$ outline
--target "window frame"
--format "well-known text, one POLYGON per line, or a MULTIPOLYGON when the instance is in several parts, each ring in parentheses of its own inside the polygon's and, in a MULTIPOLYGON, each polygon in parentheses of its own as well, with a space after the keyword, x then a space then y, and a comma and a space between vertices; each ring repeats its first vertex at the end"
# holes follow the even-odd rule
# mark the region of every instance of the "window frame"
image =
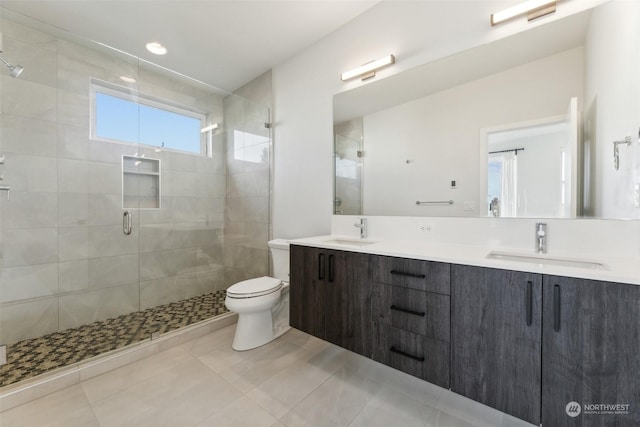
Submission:
POLYGON ((211 139, 207 135, 211 132, 200 133, 200 152, 188 151, 165 146, 145 144, 140 142, 134 142, 99 136, 96 134, 97 128, 97 93, 118 98, 138 104, 167 111, 173 113, 200 120, 200 129, 207 126, 209 116, 206 112, 185 107, 174 102, 141 93, 137 90, 102 80, 91 78, 90 85, 90 140, 94 141, 115 143, 127 145, 132 145, 154 149, 159 149, 166 151, 211 157, 212 153, 211 144, 211 139))

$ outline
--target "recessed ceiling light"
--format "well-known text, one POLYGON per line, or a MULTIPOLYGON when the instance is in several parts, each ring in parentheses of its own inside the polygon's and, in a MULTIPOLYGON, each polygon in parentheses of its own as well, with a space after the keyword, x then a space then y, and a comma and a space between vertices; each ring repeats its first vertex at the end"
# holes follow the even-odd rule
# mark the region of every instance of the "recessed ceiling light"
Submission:
POLYGON ((150 42, 146 44, 146 49, 150 52, 157 55, 164 55, 168 52, 167 51, 166 47, 161 44, 157 42, 150 42))
POLYGON ((129 83, 135 83, 136 81, 137 80, 131 77, 127 76, 124 76, 124 75, 119 77, 122 81, 129 83))

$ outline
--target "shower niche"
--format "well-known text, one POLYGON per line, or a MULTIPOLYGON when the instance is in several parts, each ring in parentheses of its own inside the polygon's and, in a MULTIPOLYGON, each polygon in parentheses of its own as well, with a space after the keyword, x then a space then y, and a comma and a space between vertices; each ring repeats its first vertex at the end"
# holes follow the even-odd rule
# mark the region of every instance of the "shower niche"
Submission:
POLYGON ((160 209, 160 160, 142 157, 130 156, 123 155, 122 160, 122 170, 123 194, 122 203, 123 209, 160 209))

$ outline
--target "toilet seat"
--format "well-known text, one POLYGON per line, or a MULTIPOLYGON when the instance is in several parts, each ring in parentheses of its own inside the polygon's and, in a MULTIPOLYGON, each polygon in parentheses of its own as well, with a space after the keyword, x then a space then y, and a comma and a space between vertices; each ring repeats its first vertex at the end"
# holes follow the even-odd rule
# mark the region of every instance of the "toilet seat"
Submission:
POLYGON ((251 279, 236 283, 227 289, 227 297, 232 298, 252 298, 267 295, 278 291, 282 288, 283 284, 281 280, 266 276, 263 277, 251 279))

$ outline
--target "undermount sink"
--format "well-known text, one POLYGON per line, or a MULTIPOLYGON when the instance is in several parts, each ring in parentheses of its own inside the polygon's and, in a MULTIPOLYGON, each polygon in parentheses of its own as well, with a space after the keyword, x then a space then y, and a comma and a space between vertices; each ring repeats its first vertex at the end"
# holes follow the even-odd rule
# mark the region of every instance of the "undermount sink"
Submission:
POLYGON ((518 262, 523 262, 544 265, 548 265, 569 267, 589 269, 607 270, 609 269, 607 265, 598 261, 585 259, 569 258, 550 256, 546 254, 528 254, 509 252, 490 251, 486 258, 491 259, 518 262))
POLYGON ((337 238, 335 239, 325 240, 324 243, 343 245, 354 246, 365 246, 373 244, 378 242, 366 240, 350 239, 343 239, 337 238))

